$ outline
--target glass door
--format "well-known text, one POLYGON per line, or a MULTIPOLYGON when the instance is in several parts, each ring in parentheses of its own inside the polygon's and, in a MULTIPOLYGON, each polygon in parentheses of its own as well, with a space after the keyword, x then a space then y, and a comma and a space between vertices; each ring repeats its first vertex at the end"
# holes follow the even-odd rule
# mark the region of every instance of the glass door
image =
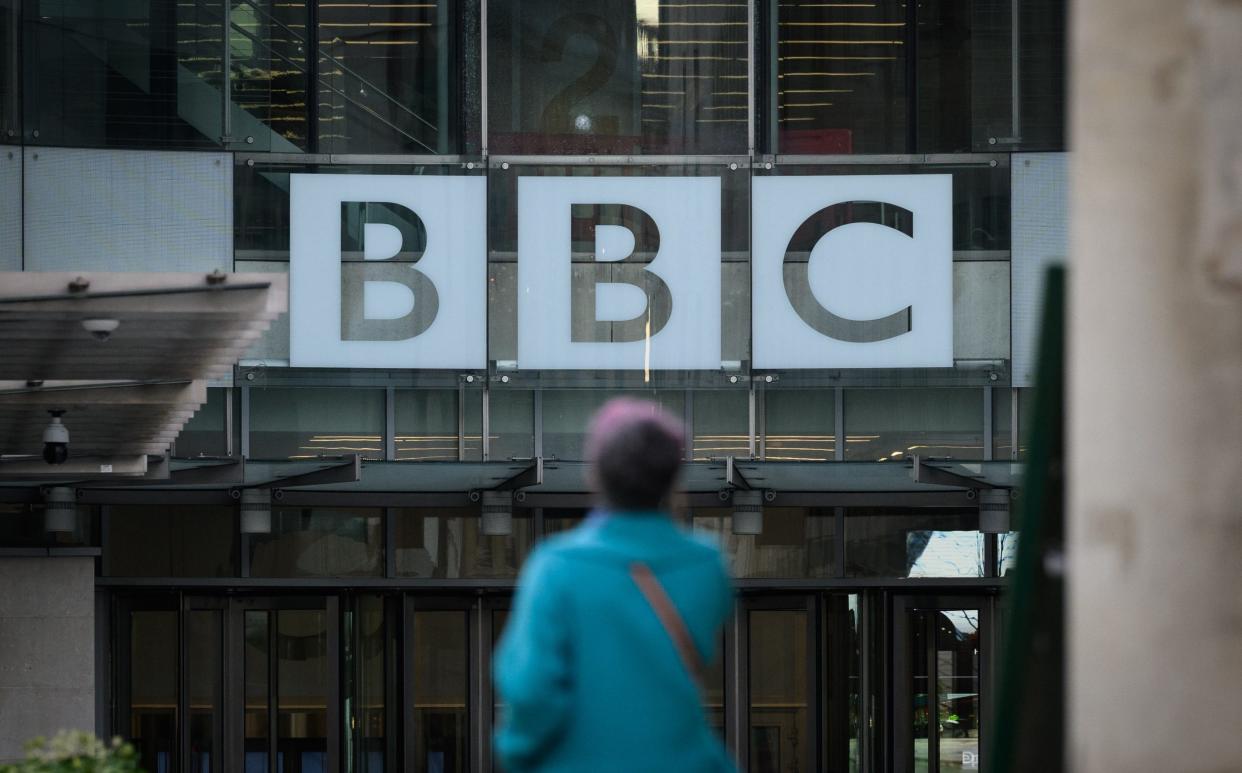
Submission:
POLYGON ((241 664, 241 669, 234 669, 233 694, 239 709, 227 712, 240 739, 241 764, 234 768, 250 773, 335 773, 338 769, 340 734, 338 601, 335 597, 297 597, 277 599, 259 598, 234 599, 230 602, 232 662, 241 664))
POLYGON ((900 773, 946 773, 981 770, 990 705, 993 601, 992 597, 937 597, 897 596, 893 603, 894 709, 894 769, 900 773))

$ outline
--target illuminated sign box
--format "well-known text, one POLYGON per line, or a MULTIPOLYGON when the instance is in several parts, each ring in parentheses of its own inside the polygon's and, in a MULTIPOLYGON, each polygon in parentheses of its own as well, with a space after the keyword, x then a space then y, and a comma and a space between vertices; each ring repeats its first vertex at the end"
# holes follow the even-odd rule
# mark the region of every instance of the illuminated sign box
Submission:
MULTIPOLYGON (((716 177, 523 177, 517 181, 517 368, 547 370, 711 370, 721 368, 721 183, 716 177)), ((950 175, 763 176, 753 179, 751 284, 752 360, 755 367, 769 369, 952 367, 952 196, 950 175)), ((487 367, 487 310, 486 178, 469 176, 326 175, 291 175, 290 300, 290 364, 295 367, 481 369, 487 367)))

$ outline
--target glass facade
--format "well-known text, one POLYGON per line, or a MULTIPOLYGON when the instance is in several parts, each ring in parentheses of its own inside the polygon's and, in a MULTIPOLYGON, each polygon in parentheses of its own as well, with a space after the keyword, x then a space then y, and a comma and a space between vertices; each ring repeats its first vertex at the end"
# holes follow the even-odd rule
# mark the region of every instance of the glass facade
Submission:
MULTIPOLYGON (((107 729, 133 738, 150 770, 498 771, 488 742, 500 705, 489 684, 490 660, 522 564, 540 542, 584 522, 590 497, 582 466, 586 425, 594 410, 615 395, 653 400, 687 423, 687 468, 673 508, 685 527, 720 546, 742 593, 705 684, 706 711, 737 759, 754 771, 881 771, 895 766, 894 723, 906 722, 918 764, 960 758, 986 740, 988 616, 980 613, 967 631, 955 609, 989 610, 1014 567, 1018 534, 982 534, 970 477, 1015 484, 1032 422, 1033 389, 1013 361, 1032 324, 1020 303, 1031 236, 1014 223, 1031 194, 1016 167, 1065 154, 1065 0, 829 3, 528 0, 398 3, 159 0, 92 4, 0 0, 0 135, 5 191, 32 191, 51 153, 87 148, 102 186, 113 169, 166 169, 166 150, 219 161, 202 190, 223 191, 221 213, 205 214, 178 198, 172 205, 223 239, 220 253, 200 256, 236 272, 290 272, 294 174, 450 177, 479 184, 481 207, 453 209, 439 225, 392 201, 348 201, 341 206, 340 295, 365 326, 376 278, 375 233, 391 230, 403 237, 389 268, 411 269, 448 234, 480 234, 486 286, 471 303, 441 300, 485 322, 485 354, 473 367, 427 368, 413 355, 388 367, 291 367, 290 316, 280 317, 186 423, 171 452, 174 475, 193 472, 203 483, 105 488, 82 481, 76 530, 48 533, 39 496, 0 498, 0 549, 98 553, 99 586, 110 607, 107 729), (760 368, 755 319, 772 310, 758 290, 760 190, 774 180, 944 175, 951 197, 945 259, 952 269, 952 352, 936 367, 760 368), (525 365, 532 343, 521 337, 537 288, 518 260, 528 239, 565 245, 566 333, 576 342, 652 346, 673 305, 646 267, 704 249, 713 257, 708 308, 689 328, 720 314, 720 333, 672 354, 703 367, 525 365), (644 184, 632 201, 568 202, 562 218, 523 216, 541 183, 644 184), (641 216, 643 197, 674 199, 697 239, 668 248, 674 229, 641 216), (242 533, 237 501, 248 487, 272 491, 270 530, 242 533), (949 588, 959 606, 894 613, 893 598, 949 588), (485 531, 480 500, 489 489, 515 492, 510 520, 485 531), (748 488, 766 493, 758 530, 734 516, 733 497, 748 488), (914 457, 961 484, 914 482, 914 457), (196 465, 244 459, 249 469, 213 478, 196 465), (914 705, 907 719, 879 685, 901 685, 914 705), (353 454, 362 457, 360 480, 345 480, 338 468, 353 454), (605 314, 607 288, 617 309, 643 294, 634 314, 605 314), (930 704, 961 727, 935 729, 930 704), (542 484, 516 484, 541 459, 542 484), (910 640, 893 645, 892 634, 909 622, 910 640), (613 262, 618 227, 627 256, 613 262)), ((64 220, 27 193, 0 226, 0 265, 31 268, 54 249, 34 224, 64 220)), ((787 300, 802 307, 824 302, 821 290, 784 283, 787 300)), ((814 221, 825 230, 860 221, 856 211, 836 210, 814 221)), ((81 244, 114 245, 101 231, 67 225, 81 244)), ((122 201, 104 201, 109 222, 129 223, 122 201)), ((416 298, 411 314, 423 322, 435 315, 416 298)), ((535 317, 561 314, 536 298, 535 317)))

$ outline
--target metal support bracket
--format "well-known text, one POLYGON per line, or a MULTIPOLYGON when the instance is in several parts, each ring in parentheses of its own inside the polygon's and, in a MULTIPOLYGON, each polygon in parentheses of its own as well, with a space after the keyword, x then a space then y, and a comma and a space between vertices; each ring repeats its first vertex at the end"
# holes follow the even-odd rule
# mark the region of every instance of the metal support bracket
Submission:
POLYGON ((725 482, 726 486, 734 489, 747 490, 751 490, 752 487, 736 464, 735 457, 730 456, 726 457, 725 482))
POLYGON ((981 478, 962 475, 930 464, 915 454, 912 458, 911 477, 914 482, 935 485, 949 486, 970 489, 983 489, 1008 488, 993 484, 981 478))
POLYGON ((490 489, 496 491, 512 491, 542 484, 544 479, 544 458, 536 457, 531 460, 531 464, 521 471, 508 478, 501 481, 490 489))
POLYGON ((314 471, 268 481, 247 485, 246 488, 260 487, 270 488, 274 491, 290 488, 305 486, 357 482, 361 480, 362 463, 359 454, 342 455, 340 463, 314 471))

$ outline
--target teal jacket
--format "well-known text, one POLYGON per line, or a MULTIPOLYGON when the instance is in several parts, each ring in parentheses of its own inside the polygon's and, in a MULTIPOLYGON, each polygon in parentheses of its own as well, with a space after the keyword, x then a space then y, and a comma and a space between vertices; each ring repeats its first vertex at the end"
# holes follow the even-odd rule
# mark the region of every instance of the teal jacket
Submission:
POLYGON ((631 561, 640 560, 649 566, 684 619, 705 664, 714 660, 723 624, 733 605, 732 587, 718 549, 685 533, 664 513, 628 513, 606 517, 594 516, 573 531, 552 538, 535 550, 524 565, 513 609, 495 658, 493 679, 504 708, 494 747, 506 773, 592 771, 669 771, 692 773, 734 770, 728 754, 706 721, 698 685, 683 663, 674 643, 628 572, 631 561))

